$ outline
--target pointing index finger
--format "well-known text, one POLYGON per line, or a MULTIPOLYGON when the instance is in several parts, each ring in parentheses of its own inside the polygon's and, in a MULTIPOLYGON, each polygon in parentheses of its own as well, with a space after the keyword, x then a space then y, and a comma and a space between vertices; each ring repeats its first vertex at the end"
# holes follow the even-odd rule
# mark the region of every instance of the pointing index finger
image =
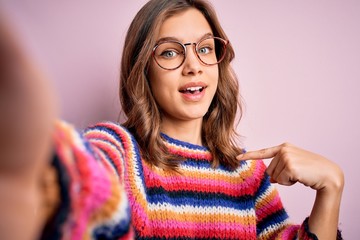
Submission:
POLYGON ((276 147, 265 148, 260 150, 250 151, 240 155, 236 157, 238 161, 239 160, 248 160, 252 159, 253 160, 257 160, 271 158, 275 157, 279 151, 281 147, 282 146, 274 146, 276 147))

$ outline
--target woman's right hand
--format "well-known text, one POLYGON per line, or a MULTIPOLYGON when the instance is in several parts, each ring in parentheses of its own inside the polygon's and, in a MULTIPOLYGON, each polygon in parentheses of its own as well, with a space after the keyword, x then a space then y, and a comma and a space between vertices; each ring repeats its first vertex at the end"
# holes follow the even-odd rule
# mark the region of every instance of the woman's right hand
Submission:
POLYGON ((42 203, 41 185, 52 154, 52 133, 57 110, 53 94, 50 89, 48 81, 37 67, 33 60, 21 47, 9 25, 4 19, 0 19, 0 213, 0 233, 1 239, 36 239, 41 229, 44 219, 41 209, 42 203))

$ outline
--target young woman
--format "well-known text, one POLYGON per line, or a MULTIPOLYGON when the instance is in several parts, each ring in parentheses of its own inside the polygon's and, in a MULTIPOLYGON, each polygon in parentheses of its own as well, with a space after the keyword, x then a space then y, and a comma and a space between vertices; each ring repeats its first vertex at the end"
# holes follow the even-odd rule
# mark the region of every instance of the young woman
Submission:
POLYGON ((3 69, 6 74, 1 76, 3 86, 20 95, 36 114, 28 112, 28 107, 17 108, 18 116, 9 110, 20 106, 15 95, 4 97, 8 104, 0 110, 7 114, 1 129, 1 140, 11 136, 1 150, 3 158, 0 164, 2 182, 0 188, 9 190, 8 196, 2 198, 0 205, 1 212, 0 233, 12 239, 30 239, 38 234, 44 239, 212 239, 331 239, 341 238, 337 228, 341 195, 344 183, 342 172, 338 166, 323 157, 296 147, 288 143, 254 152, 244 152, 236 146, 234 124, 237 111, 241 109, 237 79, 230 66, 234 53, 231 44, 220 25, 210 4, 202 0, 150 0, 136 15, 127 33, 121 64, 120 100, 127 119, 122 125, 110 122, 98 123, 80 134, 64 122, 57 122, 55 128, 51 128, 53 120, 52 105, 44 105, 43 99, 50 99, 40 77, 33 73, 26 60, 9 39, 0 42, 0 47, 12 61, 7 61, 9 66, 18 66, 25 74, 16 74, 8 68, 3 69), (317 191, 313 210, 301 225, 290 224, 277 191, 270 182, 289 185, 299 182, 317 191), (21 209, 24 217, 33 216, 33 221, 20 221, 15 215, 17 209, 21 209), (262 158, 273 158, 268 168, 262 163, 262 158), (21 227, 25 229, 26 235, 12 230, 21 227), (20 118, 28 119, 27 123, 12 121, 20 118), (48 141, 52 134, 54 141, 48 141), (14 208, 5 207, 10 203, 14 208), (32 212, 35 205, 37 214, 32 212), (25 95, 21 94, 25 86, 25 95))

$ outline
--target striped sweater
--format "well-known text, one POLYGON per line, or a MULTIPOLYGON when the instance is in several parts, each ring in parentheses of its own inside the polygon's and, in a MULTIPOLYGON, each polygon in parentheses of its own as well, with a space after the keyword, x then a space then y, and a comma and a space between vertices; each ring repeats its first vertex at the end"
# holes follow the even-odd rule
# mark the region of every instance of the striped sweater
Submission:
POLYGON ((288 216, 282 205, 278 192, 270 183, 265 171, 266 167, 262 161, 245 161, 235 170, 230 171, 224 167, 211 168, 212 155, 207 148, 180 141, 163 134, 164 142, 171 153, 186 159, 180 165, 180 174, 172 173, 151 165, 141 158, 139 148, 133 136, 123 127, 114 123, 100 123, 87 129, 81 135, 66 123, 60 122, 54 136, 56 147, 56 156, 53 163, 58 172, 62 201, 58 211, 45 230, 46 238, 57 239, 201 239, 294 239, 316 239, 316 236, 307 231, 307 220, 301 226, 288 223, 288 216))

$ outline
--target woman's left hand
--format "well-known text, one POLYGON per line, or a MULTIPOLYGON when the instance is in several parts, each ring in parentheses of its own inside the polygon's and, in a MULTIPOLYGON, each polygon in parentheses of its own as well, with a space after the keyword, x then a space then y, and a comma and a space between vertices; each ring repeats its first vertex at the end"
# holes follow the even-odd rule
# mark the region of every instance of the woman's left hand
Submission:
POLYGON ((297 182, 304 184, 305 186, 309 186, 317 191, 316 198, 308 221, 310 232, 316 234, 319 239, 336 239, 341 197, 344 184, 344 176, 342 170, 334 163, 322 156, 302 149, 288 143, 285 143, 278 146, 255 151, 251 151, 237 156, 237 160, 255 160, 273 158, 266 171, 270 176, 272 181, 284 185, 291 185, 297 182))
POLYGON ((343 185, 343 174, 340 168, 334 163, 324 157, 297 147, 289 143, 285 143, 278 146, 267 148, 260 150, 247 152, 236 157, 239 160, 257 160, 273 158, 266 171, 271 178, 271 182, 277 183, 288 186, 293 184, 299 182, 316 190, 321 190, 325 188, 330 188, 341 189, 343 185))

